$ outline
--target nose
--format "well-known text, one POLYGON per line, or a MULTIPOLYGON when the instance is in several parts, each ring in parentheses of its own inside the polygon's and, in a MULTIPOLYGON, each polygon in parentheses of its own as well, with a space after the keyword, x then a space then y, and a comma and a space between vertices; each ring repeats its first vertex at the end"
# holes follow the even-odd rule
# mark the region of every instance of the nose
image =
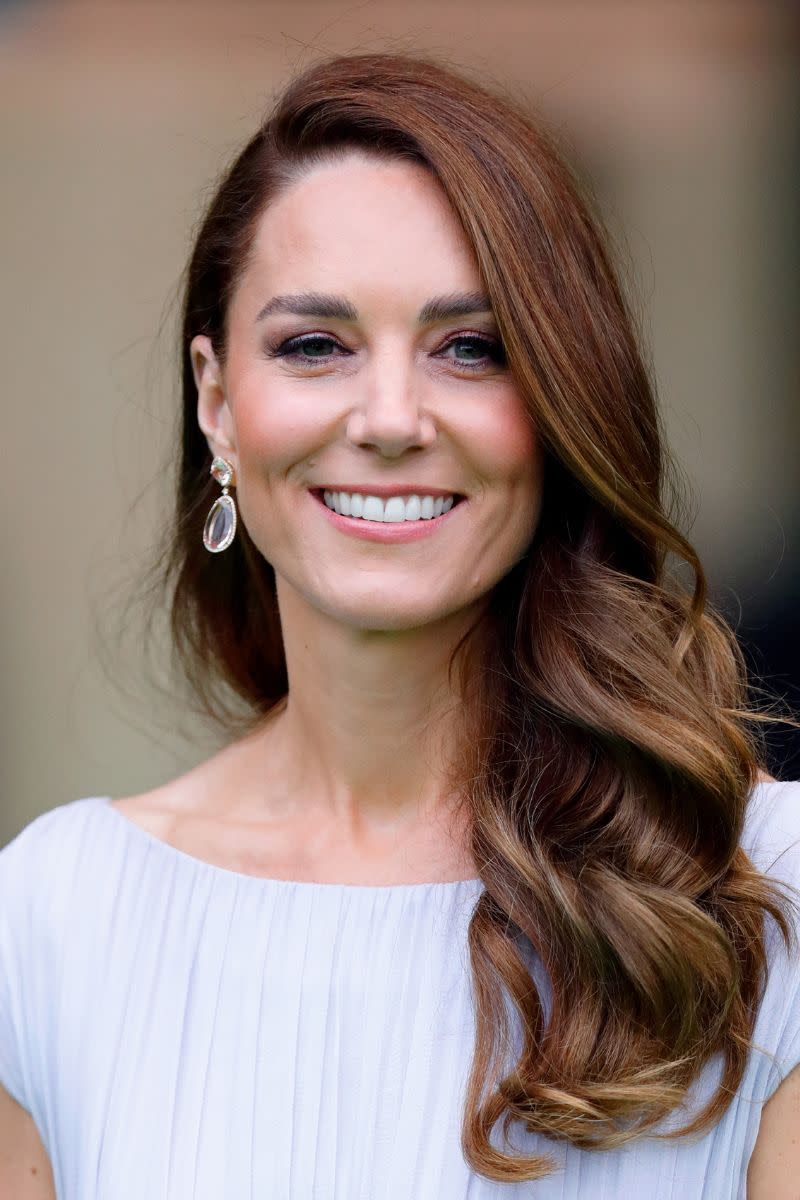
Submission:
POLYGON ((426 448, 436 439, 436 428, 431 415, 420 400, 419 381, 414 379, 412 365, 398 352, 377 356, 361 375, 360 384, 362 390, 348 417, 346 435, 352 443, 362 448, 372 448, 387 458, 395 458, 412 448, 426 448))

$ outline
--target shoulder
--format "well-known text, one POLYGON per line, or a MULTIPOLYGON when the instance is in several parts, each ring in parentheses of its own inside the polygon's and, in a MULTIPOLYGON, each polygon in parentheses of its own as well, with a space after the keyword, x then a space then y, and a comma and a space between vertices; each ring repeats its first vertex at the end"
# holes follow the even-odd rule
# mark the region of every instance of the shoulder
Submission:
POLYGON ((32 819, 0 849, 0 862, 8 869, 9 865, 21 860, 31 853, 44 852, 62 837, 69 837, 72 832, 80 829, 90 818, 91 810, 99 804, 107 801, 107 797, 86 797, 67 802, 44 811, 32 819))
POLYGON ((749 1162, 747 1176, 747 1200, 797 1200, 796 1180, 800 1174, 800 1142, 796 1136, 800 1107, 800 1067, 795 1067, 764 1106, 754 1149, 749 1162))
POLYGON ((782 782, 770 781, 757 784, 748 802, 742 845, 754 866, 776 885, 789 928, 790 938, 788 945, 771 919, 764 930, 767 973, 754 1028, 753 1045, 767 1055, 759 1057, 760 1068, 765 1071, 762 1096, 767 1100, 782 1079, 795 1069, 800 1061, 800 871, 800 781, 782 782))
POLYGON ((76 880, 90 880, 93 873, 82 869, 80 849, 87 820, 91 818, 92 800, 83 800, 59 806, 35 817, 0 850, 0 1083, 17 1104, 42 1120, 44 1112, 39 1070, 43 1061, 40 1052, 63 980, 62 970, 64 938, 90 937, 88 922, 74 919, 73 896, 77 893, 76 880))
POLYGON ((0 912, 5 920, 19 917, 34 904, 55 909, 65 888, 70 888, 81 872, 84 857, 91 845, 94 831, 99 827, 93 822, 99 805, 108 801, 104 798, 87 797, 62 804, 40 814, 23 827, 0 851, 0 912))
POLYGON ((755 786, 748 801, 742 839, 742 845, 755 866, 766 875, 800 885, 800 781, 781 782, 774 780, 762 780, 755 786))
POLYGON ((754 867, 774 883, 795 944, 787 946, 773 922, 768 920, 765 947, 772 976, 788 972, 800 980, 800 960, 797 955, 800 944, 800 781, 780 782, 774 780, 757 784, 749 797, 740 844, 754 867))

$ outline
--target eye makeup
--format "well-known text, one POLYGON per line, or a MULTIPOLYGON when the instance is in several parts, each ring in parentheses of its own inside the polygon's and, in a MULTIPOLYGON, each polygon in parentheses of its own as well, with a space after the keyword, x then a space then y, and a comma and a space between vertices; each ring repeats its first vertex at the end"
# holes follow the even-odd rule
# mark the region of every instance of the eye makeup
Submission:
MULTIPOLYGON (((452 336, 434 353, 434 357, 445 358, 459 370, 480 371, 492 366, 506 366, 505 349, 498 340, 474 333, 463 333, 452 336), (479 360, 466 361, 448 357, 445 352, 458 344, 470 346, 483 352, 479 360)), ((339 356, 338 354, 315 353, 305 354, 307 349, 312 351, 320 346, 336 346, 345 357, 353 353, 342 346, 340 342, 330 334, 310 333, 292 337, 266 349, 266 356, 273 359, 283 359, 299 366, 324 364, 339 356)))

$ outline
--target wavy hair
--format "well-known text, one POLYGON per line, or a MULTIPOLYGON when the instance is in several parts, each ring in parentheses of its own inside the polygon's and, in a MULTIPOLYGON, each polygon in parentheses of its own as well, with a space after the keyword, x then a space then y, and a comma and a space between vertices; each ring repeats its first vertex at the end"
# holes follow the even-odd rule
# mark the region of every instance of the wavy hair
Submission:
POLYGON ((293 79, 223 177, 201 222, 186 273, 181 336, 184 411, 175 518, 162 564, 176 654, 206 711, 233 728, 222 692, 243 702, 254 723, 285 700, 288 684, 272 570, 242 528, 232 548, 219 558, 201 550, 202 523, 217 491, 209 476, 210 452, 196 419, 197 394, 188 350, 193 335, 205 333, 224 364, 228 303, 248 258, 256 224, 268 204, 313 164, 354 150, 420 163, 438 179, 476 256, 512 370, 545 452, 544 505, 531 547, 492 591, 479 625, 455 649, 464 656, 463 738, 453 759, 453 787, 470 811, 473 856, 485 886, 468 926, 476 1012, 476 1039, 462 1125, 462 1150, 472 1170, 495 1181, 535 1180, 553 1168, 547 1155, 503 1154, 489 1139, 497 1121, 587 1148, 609 1149, 657 1125, 686 1099, 690 1084, 713 1058, 720 1062, 718 1085, 707 1105, 666 1137, 706 1128, 724 1113, 742 1079, 765 977, 767 922, 790 943, 789 899, 753 866, 740 845, 747 802, 764 754, 759 722, 786 721, 754 707, 736 635, 707 600, 707 582, 696 552, 669 517, 667 480, 670 458, 635 326, 610 260, 606 233, 552 138, 519 102, 427 56, 369 52, 325 58, 293 79), (532 948, 546 971, 549 997, 542 994, 525 962, 532 948), (667 566, 670 553, 689 565, 695 579, 691 593, 667 566), (506 1060, 512 1015, 518 1017, 522 1043, 512 1066, 506 1060))

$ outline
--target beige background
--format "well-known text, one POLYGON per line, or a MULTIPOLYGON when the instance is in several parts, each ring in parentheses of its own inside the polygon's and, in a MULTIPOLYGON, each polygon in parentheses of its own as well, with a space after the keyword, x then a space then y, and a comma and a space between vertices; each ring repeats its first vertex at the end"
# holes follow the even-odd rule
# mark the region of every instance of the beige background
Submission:
POLYGON ((108 641, 108 620, 131 593, 168 496, 163 469, 173 451, 175 415, 174 298, 193 227, 216 174, 249 134, 280 83, 321 54, 337 50, 421 48, 503 84, 547 114, 592 180, 612 230, 650 343, 669 435, 695 489, 699 513, 692 532, 717 592, 745 605, 780 585, 787 562, 798 555, 797 291, 795 286, 797 185, 793 119, 798 58, 786 7, 764 3, 448 3, 211 3, 22 3, 0 12, 2 306, 0 324, 3 368, 2 579, 0 658, 2 713, 0 844, 41 811, 86 794, 124 795, 153 785, 201 758, 216 742, 188 713, 179 695, 166 699, 146 679, 135 622, 120 646, 108 641))

